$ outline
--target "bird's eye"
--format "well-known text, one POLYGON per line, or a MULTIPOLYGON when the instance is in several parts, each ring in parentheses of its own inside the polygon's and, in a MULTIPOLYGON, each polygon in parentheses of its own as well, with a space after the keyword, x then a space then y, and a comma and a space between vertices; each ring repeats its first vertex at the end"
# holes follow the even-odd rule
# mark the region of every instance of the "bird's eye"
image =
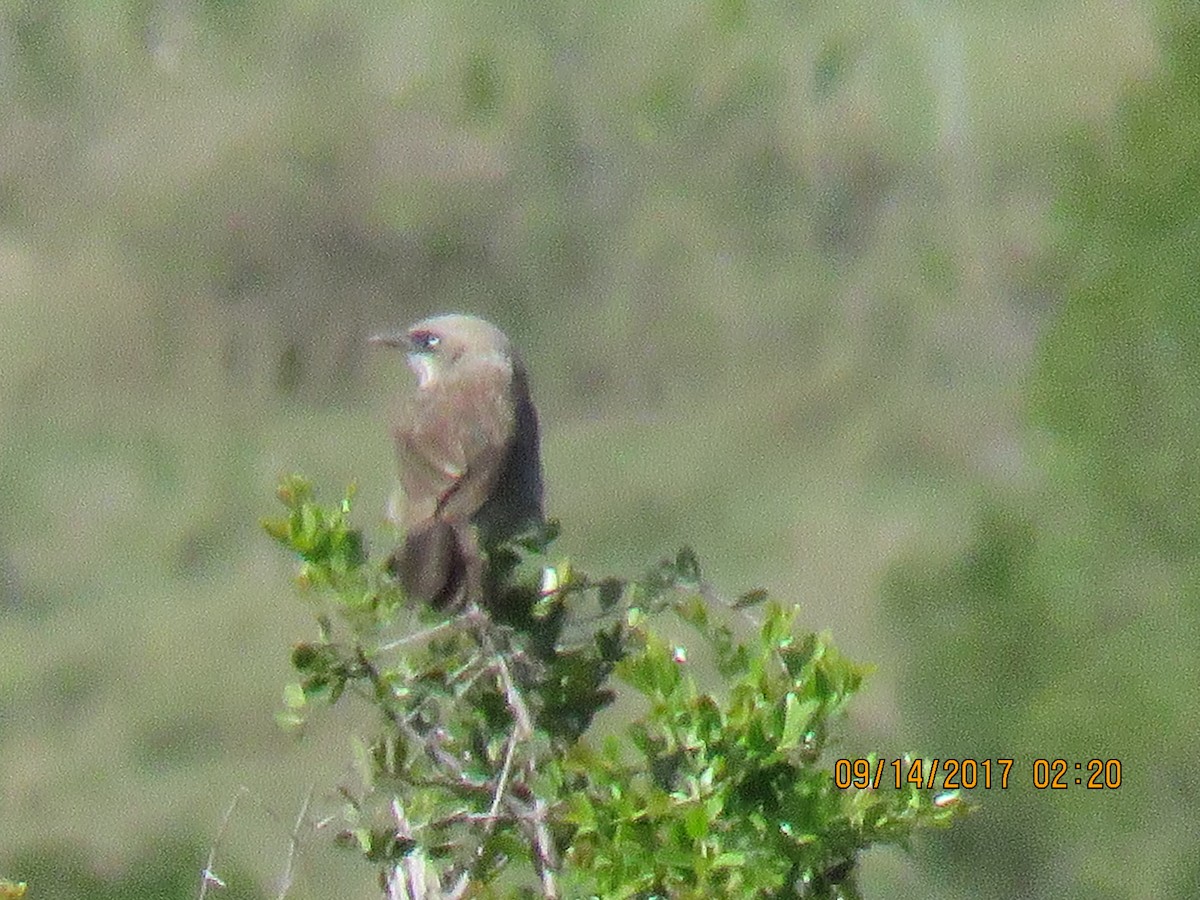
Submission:
POLYGON ((439 345, 441 340, 439 336, 429 331, 416 331, 411 336, 411 342, 414 348, 419 351, 429 351, 434 349, 439 345))

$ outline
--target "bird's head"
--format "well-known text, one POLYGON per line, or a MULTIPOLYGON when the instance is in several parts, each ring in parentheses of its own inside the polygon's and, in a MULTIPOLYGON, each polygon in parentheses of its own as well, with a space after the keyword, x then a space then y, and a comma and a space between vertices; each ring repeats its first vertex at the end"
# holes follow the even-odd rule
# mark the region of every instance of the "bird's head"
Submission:
POLYGON ((424 389, 452 375, 478 369, 500 369, 511 373, 513 365, 508 339, 500 329, 485 320, 470 315, 448 314, 422 320, 401 333, 374 335, 369 343, 406 350, 408 365, 417 376, 419 389, 424 389))

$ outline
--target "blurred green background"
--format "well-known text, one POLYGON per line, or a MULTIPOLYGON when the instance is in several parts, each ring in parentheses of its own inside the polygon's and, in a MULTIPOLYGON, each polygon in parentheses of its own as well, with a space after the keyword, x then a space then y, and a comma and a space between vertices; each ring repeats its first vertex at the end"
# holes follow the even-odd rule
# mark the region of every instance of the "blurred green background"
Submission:
MULTIPOLYGON (((1195 3, 1107 0, 805 4, 764 0, 336 4, 322 0, 11 0, 0 5, 0 819, 0 875, 31 880, 33 898, 191 898, 227 805, 247 786, 217 852, 227 898, 274 895, 306 794, 315 817, 335 810, 350 739, 345 719, 324 718, 299 742, 275 727, 290 644, 313 631, 289 584, 292 566, 258 529, 279 475, 298 468, 333 494, 357 481, 360 520, 378 542, 394 464, 380 415, 403 371, 398 357, 363 352, 366 334, 445 310, 477 312, 503 325, 526 353, 543 421, 550 512, 565 525, 561 548, 586 570, 632 574, 685 542, 696 546, 710 578, 729 593, 761 585, 804 606, 806 621, 878 668, 844 738, 844 752, 1016 759, 1010 789, 978 793, 983 809, 964 825, 920 842, 914 854, 875 850, 863 859, 863 888, 872 899, 1200 897, 1198 618, 1200 525, 1200 17, 1195 3), (1120 759, 1124 782, 1118 791, 1034 791, 1033 758, 1120 759)), ((371 874, 303 826, 290 898, 375 897, 371 874)))

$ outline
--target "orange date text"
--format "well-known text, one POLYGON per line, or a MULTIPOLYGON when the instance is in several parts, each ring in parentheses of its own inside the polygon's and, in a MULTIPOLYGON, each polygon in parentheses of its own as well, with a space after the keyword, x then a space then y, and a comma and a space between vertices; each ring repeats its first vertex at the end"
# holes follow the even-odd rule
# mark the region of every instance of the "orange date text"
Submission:
POLYGON ((938 788, 942 790, 1007 788, 1014 759, 934 758, 917 757, 892 759, 866 757, 853 759, 839 758, 834 762, 834 785, 840 789, 893 787, 897 790, 908 787, 923 789, 938 788))

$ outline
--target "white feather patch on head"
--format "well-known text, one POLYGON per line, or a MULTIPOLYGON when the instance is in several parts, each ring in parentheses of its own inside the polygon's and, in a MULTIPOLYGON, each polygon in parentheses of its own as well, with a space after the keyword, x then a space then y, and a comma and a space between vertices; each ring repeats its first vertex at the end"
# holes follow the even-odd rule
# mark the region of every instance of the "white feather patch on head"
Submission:
POLYGON ((406 358, 410 368, 417 376, 419 390, 431 385, 435 379, 437 367, 427 355, 420 353, 409 353, 406 358))

